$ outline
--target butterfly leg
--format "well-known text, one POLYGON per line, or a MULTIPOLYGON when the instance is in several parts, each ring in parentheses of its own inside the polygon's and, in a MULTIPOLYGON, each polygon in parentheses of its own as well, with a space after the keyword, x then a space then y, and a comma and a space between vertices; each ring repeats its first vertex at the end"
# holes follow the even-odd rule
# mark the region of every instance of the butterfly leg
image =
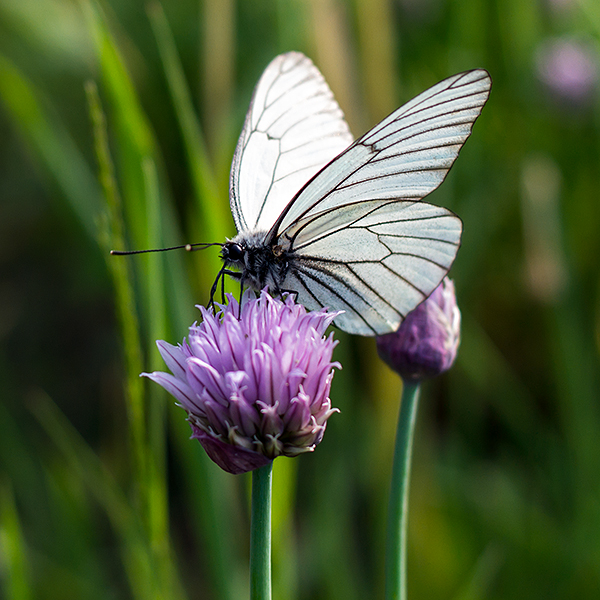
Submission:
POLYGON ((238 320, 242 319, 241 318, 242 296, 243 298, 244 282, 243 280, 240 276, 240 288, 239 301, 238 305, 239 307, 238 320))
POLYGON ((219 272, 210 290, 210 300, 208 306, 215 309, 214 302, 214 298, 217 292, 219 281, 221 282, 221 298, 223 305, 225 302, 225 295, 224 286, 225 276, 228 275, 240 281, 240 294, 239 299, 240 313, 238 317, 241 317, 241 303, 244 286, 244 281, 239 272, 230 270, 223 266, 219 272))
POLYGON ((298 291, 297 290, 285 289, 281 289, 280 291, 280 295, 285 294, 291 295, 294 297, 294 301, 297 301, 298 293, 298 291))
POLYGON ((215 295, 219 280, 222 276, 223 272, 223 268, 222 268, 217 275, 217 276, 211 287, 210 293, 210 297, 208 305, 208 307, 213 309, 213 313, 214 311, 214 295, 215 295))
POLYGON ((221 300, 223 305, 225 302, 225 295, 224 286, 225 276, 225 272, 224 272, 221 277, 221 300))
POLYGON ((230 271, 223 266, 217 275, 212 285, 210 292, 210 298, 208 306, 214 309, 214 297, 217 291, 219 281, 221 281, 221 287, 222 303, 226 302, 225 301, 224 292, 224 283, 225 275, 229 275, 233 276, 237 274, 236 272, 230 271))

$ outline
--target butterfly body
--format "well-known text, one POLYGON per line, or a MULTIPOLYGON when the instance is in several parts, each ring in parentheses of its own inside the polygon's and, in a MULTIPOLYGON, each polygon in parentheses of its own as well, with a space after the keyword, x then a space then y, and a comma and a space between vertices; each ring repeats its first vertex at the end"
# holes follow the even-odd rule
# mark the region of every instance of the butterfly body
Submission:
POLYGON ((242 233, 225 243, 222 248, 221 257, 226 268, 235 267, 238 271, 229 271, 230 275, 244 284, 258 291, 267 287, 276 294, 284 290, 283 283, 287 275, 290 264, 293 260, 293 254, 278 245, 265 244, 266 232, 253 232, 251 233, 242 233))
POLYGON ((321 73, 307 57, 295 51, 276 57, 267 67, 257 85, 234 156, 230 181, 230 202, 238 235, 223 245, 221 255, 224 265, 220 275, 227 274, 258 291, 268 285, 270 293, 293 292, 308 309, 324 307, 345 312, 334 320, 342 330, 361 335, 379 335, 395 330, 406 315, 433 292, 450 268, 460 245, 462 221, 450 211, 421 201, 441 184, 467 138, 489 94, 492 79, 481 69, 455 75, 435 85, 389 115, 355 142, 343 115, 321 73))

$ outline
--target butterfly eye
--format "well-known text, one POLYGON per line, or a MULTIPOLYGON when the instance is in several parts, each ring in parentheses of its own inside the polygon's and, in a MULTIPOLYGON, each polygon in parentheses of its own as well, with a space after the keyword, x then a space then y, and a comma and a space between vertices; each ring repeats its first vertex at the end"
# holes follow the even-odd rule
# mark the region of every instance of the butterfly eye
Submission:
POLYGON ((227 244, 227 258, 233 262, 242 261, 244 254, 244 250, 239 244, 235 243, 227 244))

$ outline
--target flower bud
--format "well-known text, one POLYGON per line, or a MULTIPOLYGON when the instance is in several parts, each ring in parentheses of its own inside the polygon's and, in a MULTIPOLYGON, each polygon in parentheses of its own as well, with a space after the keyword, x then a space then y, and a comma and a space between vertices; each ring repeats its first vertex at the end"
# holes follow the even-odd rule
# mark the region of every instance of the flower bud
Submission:
POLYGON ((594 46, 574 38, 566 38, 550 39, 540 45, 536 53, 536 63, 538 76, 556 100, 563 101, 572 106, 583 106, 589 104, 598 87, 599 65, 598 54, 594 46))
POLYGON ((461 316, 456 301, 455 291, 453 282, 447 276, 428 298, 408 314, 396 332, 377 337, 377 346, 379 357, 406 380, 416 381, 437 376, 450 368, 454 362, 460 341, 460 324, 461 316))
POLYGON ((284 301, 272 298, 264 290, 257 300, 250 292, 244 295, 240 314, 239 305, 233 297, 216 314, 201 306, 203 321, 190 327, 188 339, 176 347, 160 340, 157 347, 172 374, 159 372, 144 375, 158 383, 173 395, 187 412, 194 438, 198 439, 211 459, 226 471, 235 474, 257 469, 280 455, 293 456, 313 450, 323 437, 327 420, 336 409, 332 409, 329 394, 334 368, 341 366, 331 360, 335 343, 332 335, 324 337, 325 331, 337 314, 324 311, 308 312, 289 295, 284 301))

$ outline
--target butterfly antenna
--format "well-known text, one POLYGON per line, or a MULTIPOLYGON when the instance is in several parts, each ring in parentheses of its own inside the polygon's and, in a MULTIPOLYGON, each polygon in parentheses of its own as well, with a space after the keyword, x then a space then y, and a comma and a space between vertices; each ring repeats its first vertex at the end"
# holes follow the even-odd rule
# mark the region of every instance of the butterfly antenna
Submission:
POLYGON ((223 247, 223 243, 214 242, 216 243, 204 243, 186 244, 185 246, 185 250, 191 252, 191 251, 202 250, 212 246, 216 246, 223 247))
POLYGON ((193 244, 187 244, 164 248, 140 250, 123 251, 117 250, 111 250, 110 255, 129 255, 158 252, 164 252, 174 250, 184 249, 188 251, 202 250, 212 246, 222 246, 222 243, 197 243, 193 244))

